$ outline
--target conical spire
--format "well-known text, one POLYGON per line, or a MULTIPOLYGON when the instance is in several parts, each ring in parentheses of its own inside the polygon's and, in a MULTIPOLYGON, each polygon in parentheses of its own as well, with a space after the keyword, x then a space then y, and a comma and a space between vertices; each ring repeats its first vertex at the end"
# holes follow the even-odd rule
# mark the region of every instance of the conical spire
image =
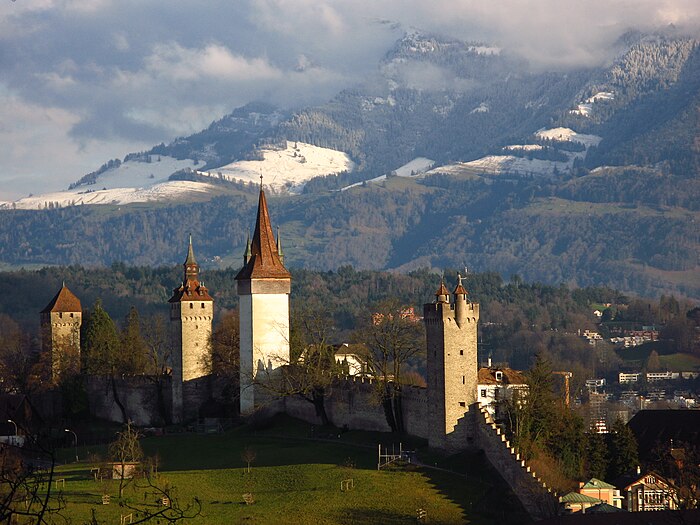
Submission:
POLYGON ((192 235, 190 232, 189 237, 189 241, 188 252, 186 260, 184 264, 187 265, 197 265, 197 262, 194 255, 192 241, 192 235))
POLYGON ((291 276, 285 267, 278 252, 278 247, 273 234, 265 193, 261 186, 255 228, 250 248, 250 257, 246 264, 236 277, 236 279, 267 278, 290 278, 291 276))
POLYGON ((449 292, 444 283, 444 278, 445 277, 441 278, 441 283, 439 288, 435 294, 436 298, 437 298, 437 302, 449 302, 449 292))
POLYGON ((188 250, 186 259, 183 265, 184 269, 184 276, 182 285, 173 290, 173 296, 168 302, 177 302, 185 300, 212 301, 204 284, 199 281, 199 265, 196 260, 193 248, 192 235, 189 234, 188 250))
POLYGON ((464 295, 464 296, 468 295, 468 293, 462 284, 462 278, 461 274, 458 274, 458 283, 453 292, 454 296, 460 295, 464 295))
POLYGON ((280 232, 280 228, 278 224, 277 229, 277 238, 276 242, 277 252, 281 262, 284 263, 284 255, 281 244, 280 232))
POLYGON ((247 265, 252 255, 251 245, 250 234, 248 234, 246 243, 246 247, 244 255, 244 265, 247 265))

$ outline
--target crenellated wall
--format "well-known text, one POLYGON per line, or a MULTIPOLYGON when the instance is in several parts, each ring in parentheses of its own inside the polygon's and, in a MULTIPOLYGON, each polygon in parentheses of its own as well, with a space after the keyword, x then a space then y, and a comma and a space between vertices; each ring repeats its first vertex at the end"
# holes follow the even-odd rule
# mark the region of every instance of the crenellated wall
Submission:
POLYGON ((556 515, 558 508, 558 500, 556 495, 527 464, 493 420, 485 407, 475 404, 475 436, 476 446, 483 450, 489 461, 511 488, 527 511, 533 519, 541 519, 556 515))

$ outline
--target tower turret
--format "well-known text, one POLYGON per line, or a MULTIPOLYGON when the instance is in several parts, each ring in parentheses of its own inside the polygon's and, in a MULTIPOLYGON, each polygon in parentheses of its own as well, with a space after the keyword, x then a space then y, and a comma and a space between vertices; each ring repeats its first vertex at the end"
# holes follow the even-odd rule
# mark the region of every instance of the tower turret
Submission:
POLYGON ((449 294, 443 282, 437 292, 435 303, 424 304, 424 321, 426 329, 428 385, 429 440, 429 446, 451 450, 468 447, 473 437, 473 416, 477 399, 477 324, 479 317, 479 304, 467 302, 467 292, 462 285, 460 276, 454 292, 455 302, 449 303, 449 294))
POLYGON ((289 363, 289 296, 291 289, 291 275, 284 266, 278 237, 276 242, 273 233, 265 194, 261 183, 255 229, 250 248, 250 254, 244 257, 246 263, 236 276, 238 293, 240 300, 239 312, 240 318, 240 404, 241 414, 251 414, 256 407, 255 384, 266 379, 261 373, 270 374, 283 365, 289 363))
POLYGON ((209 397, 205 378, 208 374, 207 363, 210 352, 210 342, 213 318, 213 300, 204 284, 199 279, 199 266, 196 260, 190 234, 187 256, 183 265, 184 275, 182 284, 173 290, 173 294, 169 301, 170 305, 170 317, 174 348, 172 359, 173 417, 174 421, 186 421, 197 417, 200 406, 209 397))
POLYGON ((50 353, 52 381, 58 382, 60 378, 68 375, 77 374, 80 370, 80 329, 82 321, 82 309, 80 300, 63 283, 61 289, 41 312, 42 346, 45 351, 50 353))
POLYGON ((462 284, 462 276, 458 273, 458 283, 453 292, 455 308, 455 318, 457 325, 461 328, 467 321, 469 313, 467 298, 468 293, 462 284))

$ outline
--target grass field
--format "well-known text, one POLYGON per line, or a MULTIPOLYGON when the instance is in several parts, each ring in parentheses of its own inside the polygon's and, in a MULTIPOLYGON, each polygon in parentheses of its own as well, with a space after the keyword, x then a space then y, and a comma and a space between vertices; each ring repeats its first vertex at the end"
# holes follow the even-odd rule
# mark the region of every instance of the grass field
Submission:
POLYGON ((662 371, 700 371, 700 357, 690 354, 673 352, 669 344, 664 341, 656 341, 630 348, 617 350, 617 354, 623 359, 628 366, 637 368, 641 368, 648 358, 652 350, 657 351, 662 371))
MULTIPOLYGON (((160 483, 167 483, 174 487, 174 494, 181 506, 197 496, 202 503, 202 514, 186 523, 199 524, 258 523, 263 524, 401 524, 416 523, 416 509, 426 509, 430 524, 489 523, 521 523, 525 521, 522 511, 505 490, 482 456, 464 454, 457 457, 430 456, 430 463, 458 470, 460 474, 411 466, 398 469, 376 471, 376 443, 397 441, 387 434, 356 432, 345 433, 338 439, 320 441, 308 439, 310 425, 284 418, 266 430, 256 431, 243 427, 215 435, 182 434, 142 439, 145 455, 158 455, 160 462, 160 483), (247 446, 257 452, 249 474, 240 453, 247 446), (353 479, 354 490, 341 492, 341 480, 353 479), (242 498, 244 493, 251 493, 256 503, 247 506, 242 498)), ((63 513, 75 523, 87 523, 93 508, 99 523, 119 524, 121 515, 131 512, 118 504, 118 481, 95 482, 89 469, 96 464, 82 462, 65 465, 57 469, 57 477, 65 479, 64 494, 67 506, 63 513), (110 505, 101 505, 102 493, 109 493, 112 498, 110 505)), ((125 500, 132 505, 155 504, 155 498, 141 480, 134 480, 125 493, 125 500)), ((413 447, 422 443, 409 443, 405 446, 413 447)), ((92 453, 104 451, 96 448, 92 453)))

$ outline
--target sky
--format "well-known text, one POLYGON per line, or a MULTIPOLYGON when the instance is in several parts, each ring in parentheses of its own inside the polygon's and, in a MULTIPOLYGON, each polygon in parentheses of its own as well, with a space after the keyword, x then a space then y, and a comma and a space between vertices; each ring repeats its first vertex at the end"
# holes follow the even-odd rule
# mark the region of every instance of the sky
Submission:
POLYGON ((557 69, 599 65, 610 60, 612 44, 629 29, 656 30, 672 25, 694 35, 700 25, 700 2, 693 0, 388 0, 214 0, 197 2, 150 0, 0 0, 0 200, 13 200, 26 195, 60 189, 108 161, 201 130, 212 121, 253 100, 264 100, 290 109, 320 102, 376 71, 379 60, 405 31, 419 30, 467 40, 489 43, 526 58, 534 68, 557 69))

